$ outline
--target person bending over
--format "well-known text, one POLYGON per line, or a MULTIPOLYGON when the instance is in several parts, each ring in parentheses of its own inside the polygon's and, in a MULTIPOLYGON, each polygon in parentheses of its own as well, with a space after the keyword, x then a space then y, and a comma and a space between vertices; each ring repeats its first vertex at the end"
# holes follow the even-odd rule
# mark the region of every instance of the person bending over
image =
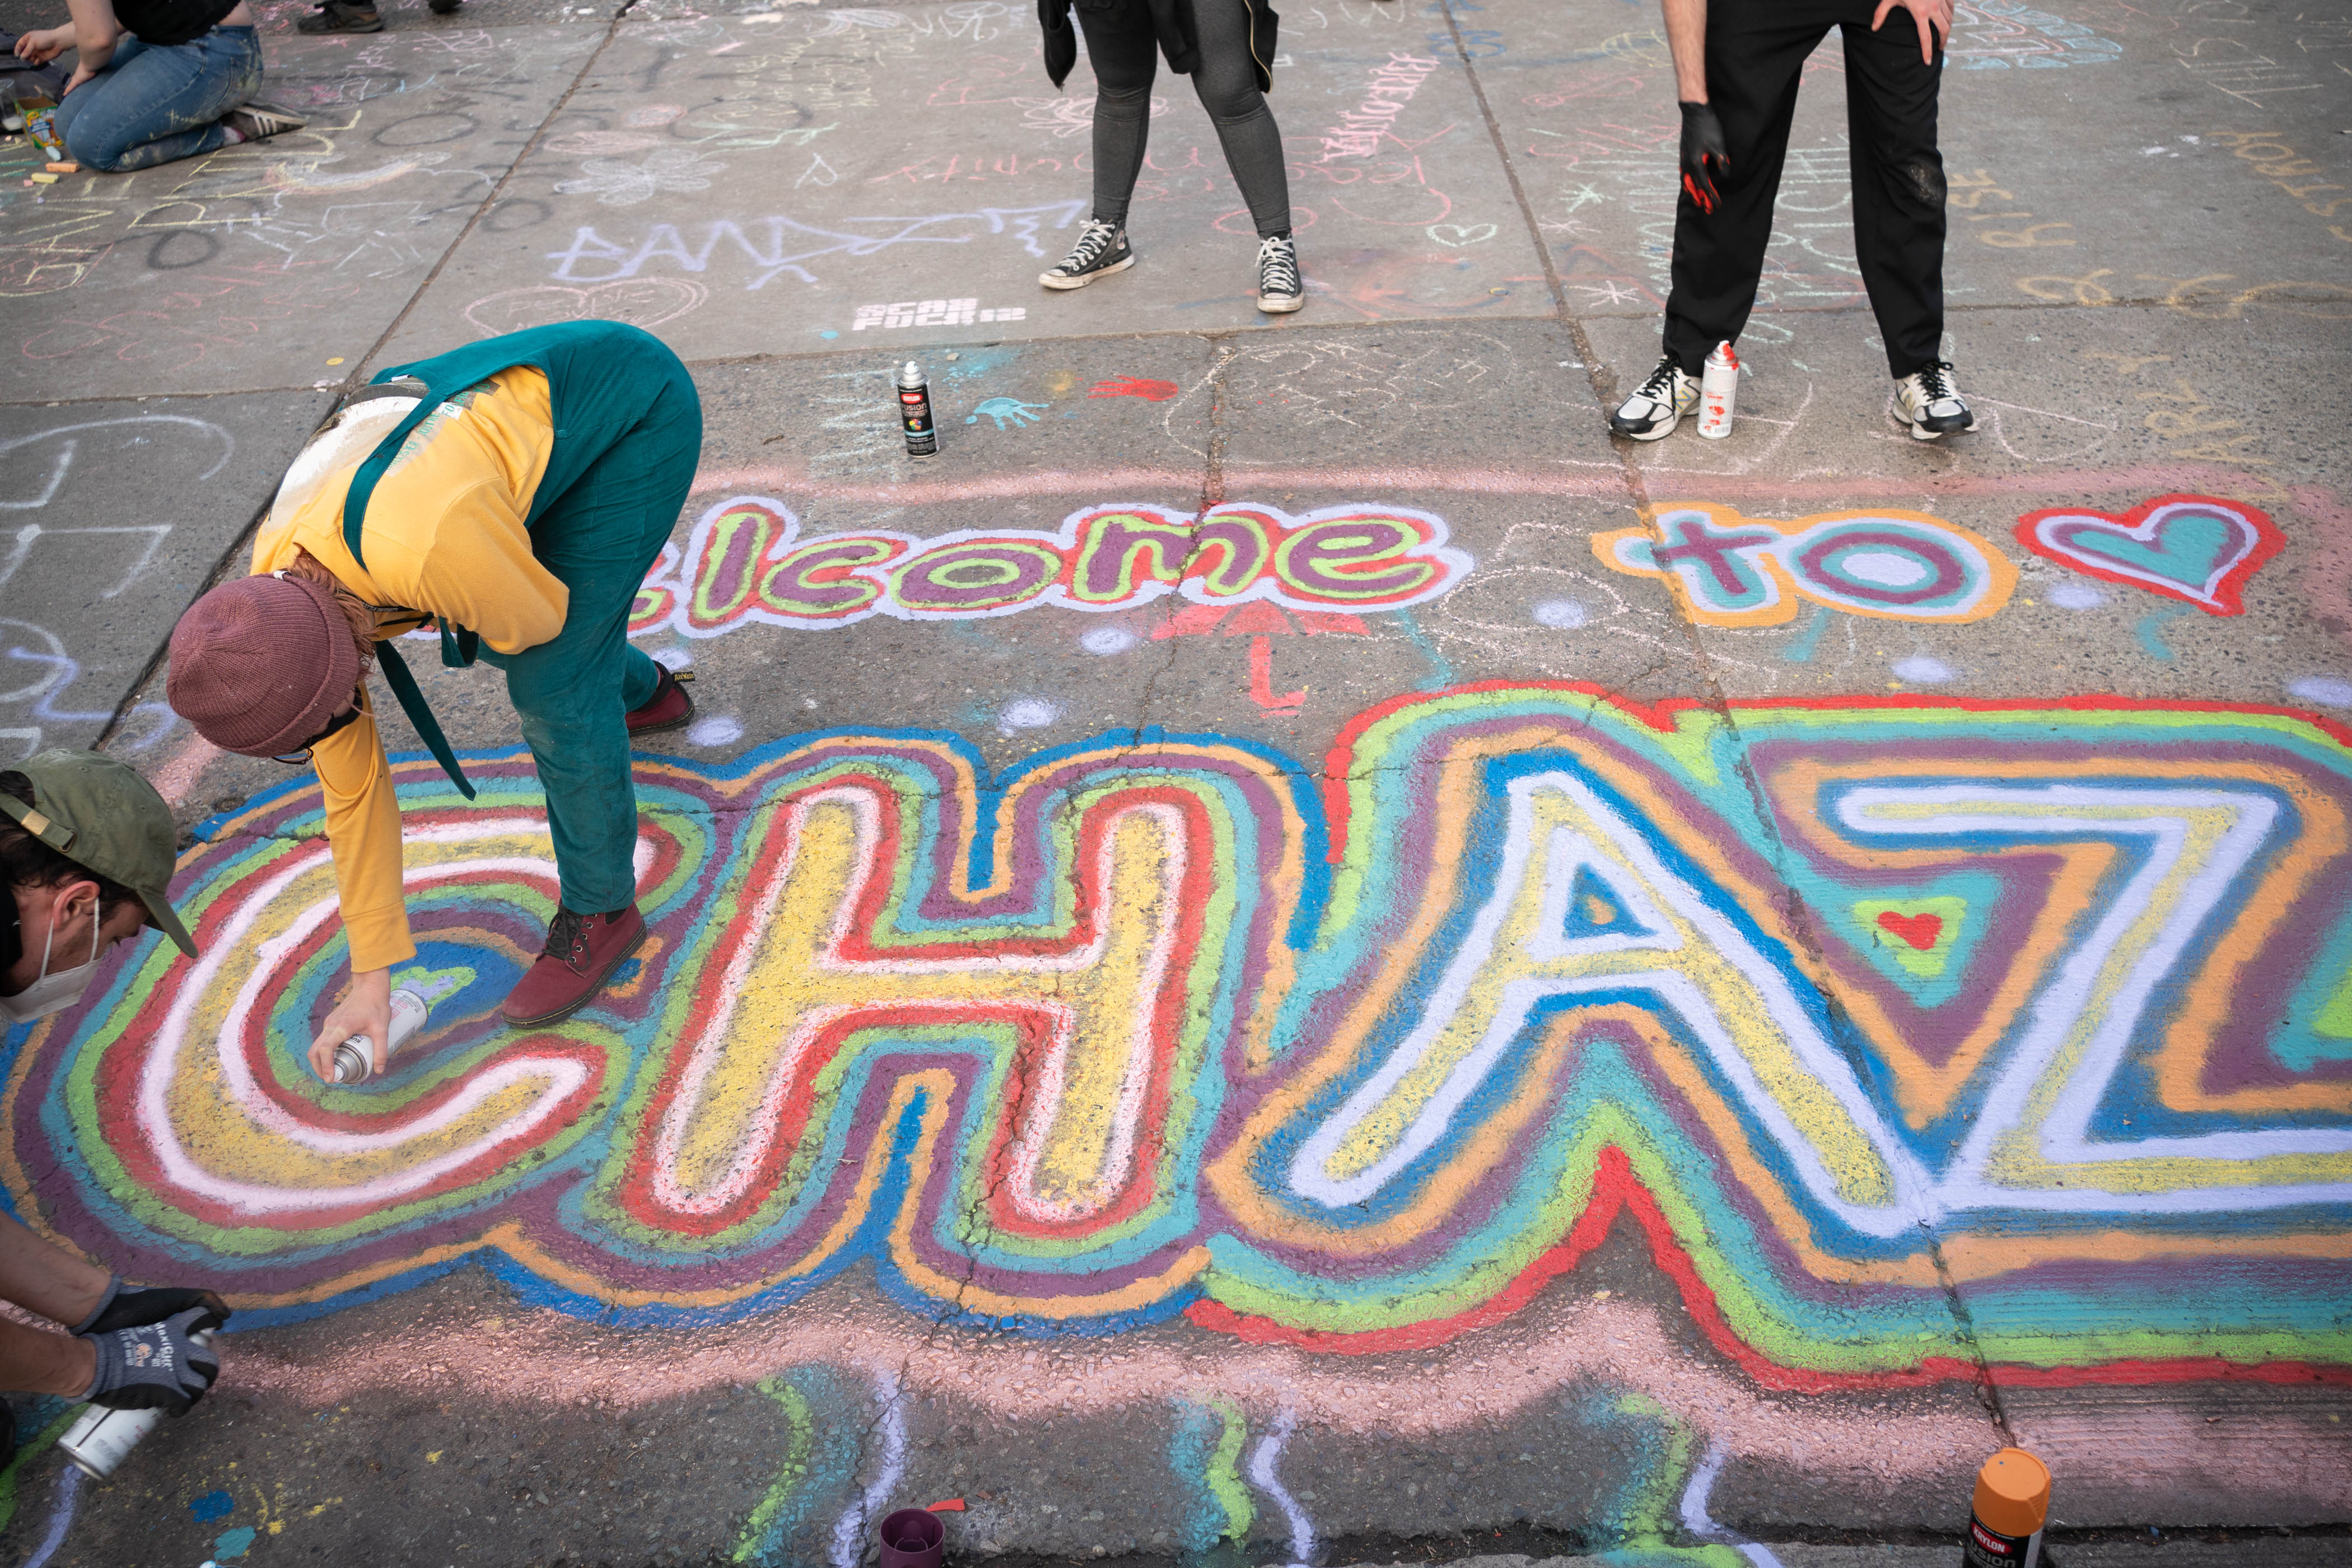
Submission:
POLYGON ((1856 256, 1894 378, 1895 411, 1916 440, 1972 429, 1973 416, 1957 387, 1951 363, 1942 359, 1946 179, 1937 143, 1939 52, 1950 31, 1953 0, 1661 0, 1680 100, 1682 191, 1678 200, 1661 361, 1611 417, 1613 431, 1643 442, 1664 438, 1696 407, 1703 362, 1718 342, 1738 340, 1754 306, 1804 62, 1832 26, 1842 29, 1856 256), (1883 26, 1897 8, 1906 10, 1914 26, 1883 26))
POLYGON ((55 113, 58 132, 69 155, 87 168, 106 172, 131 172, 300 129, 305 121, 283 110, 250 101, 261 87, 263 64, 253 12, 242 0, 69 0, 70 21, 62 26, 26 34, 16 44, 17 57, 43 65, 70 47, 78 50, 77 66, 55 113))
MULTIPOLYGON (((1259 236, 1257 306, 1265 313, 1296 312, 1306 300, 1295 242, 1281 135, 1264 95, 1271 87, 1276 18, 1263 0, 1075 0, 1077 21, 1098 86, 1092 120, 1093 213, 1070 255, 1038 279, 1049 289, 1072 290, 1133 266, 1137 258, 1125 227, 1131 198, 1145 156, 1157 55, 1165 53, 1171 71, 1192 75, 1197 95, 1213 124, 1259 236)), ((1047 72, 1058 89, 1076 62, 1076 44, 1068 17, 1074 0, 1038 0, 1047 72)))
POLYGON ((466 795, 473 793, 390 638, 434 624, 446 666, 486 659, 502 668, 544 792, 562 896, 541 954, 502 1004, 505 1019, 519 1027, 553 1023, 585 1004, 643 940, 633 866, 638 824, 630 767, 630 736, 686 725, 694 707, 677 679, 626 640, 635 593, 677 522, 696 473, 703 425, 698 394, 683 364, 654 336, 619 322, 581 321, 533 329, 386 371, 296 460, 257 537, 251 575, 209 591, 183 616, 170 640, 167 700, 210 742, 243 754, 317 764, 353 977, 310 1049, 313 1068, 331 1079, 336 1044, 367 1034, 376 1075, 385 1070, 391 969, 415 955, 404 903, 400 813, 363 677, 376 661, 419 734, 466 795))
MULTIPOLYGON (((89 752, 52 748, 0 774, 0 870, 8 896, 0 901, 0 1033, 64 1010, 81 999, 107 950, 152 925, 193 958, 198 949, 166 898, 176 858, 176 833, 169 809, 148 783, 122 763, 89 752)), ((69 1329, 64 1336, 0 1319, 0 1390, 59 1395, 121 1408, 164 1408, 178 1415, 204 1394, 218 1373, 218 1354, 191 1337, 224 1324, 231 1311, 213 1292, 187 1288, 128 1289, 110 1271, 46 1242, 13 1218, 0 1215, 0 1298, 69 1329)), ((0 1464, 14 1445, 14 1420, 0 1401, 0 1464)))

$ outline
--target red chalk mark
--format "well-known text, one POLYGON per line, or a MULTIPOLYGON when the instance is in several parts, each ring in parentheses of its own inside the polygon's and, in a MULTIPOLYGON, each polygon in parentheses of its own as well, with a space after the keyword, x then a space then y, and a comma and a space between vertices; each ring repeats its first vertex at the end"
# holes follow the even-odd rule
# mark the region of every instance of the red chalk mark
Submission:
POLYGON ((1087 395, 1090 398, 1111 398, 1131 396, 1153 402, 1166 401, 1177 396, 1181 390, 1177 384, 1163 380, 1121 376, 1105 380, 1095 384, 1087 395))
POLYGON ((1223 623, 1223 634, 1227 637, 1252 636, 1293 635, 1294 629, 1281 608, 1260 599, 1236 605, 1223 623))
POLYGON ((1152 640, 1162 640, 1176 637, 1209 635, 1227 612, 1228 606, 1197 604, 1189 605, 1179 611, 1151 632, 1152 640))
POLYGON ((950 1511, 961 1512, 967 1511, 967 1504, 963 1498, 959 1497, 940 1500, 927 1505, 925 1511, 934 1512, 950 1511))
POLYGON ((1901 939, 1916 950, 1925 952, 1933 948, 1940 934, 1943 924, 1941 916, 1931 913, 1906 916, 1889 910, 1878 914, 1876 924, 1901 939))
POLYGON ((1303 702, 1307 694, 1302 689, 1277 697, 1271 689, 1271 645, 1268 637, 1262 635, 1254 637, 1251 647, 1251 694, 1254 700, 1269 711, 1285 712, 1295 711, 1303 702))
POLYGON ((1361 617, 1352 614, 1337 612, 1292 611, 1301 630, 1310 635, 1340 635, 1368 637, 1372 635, 1370 627, 1361 617))

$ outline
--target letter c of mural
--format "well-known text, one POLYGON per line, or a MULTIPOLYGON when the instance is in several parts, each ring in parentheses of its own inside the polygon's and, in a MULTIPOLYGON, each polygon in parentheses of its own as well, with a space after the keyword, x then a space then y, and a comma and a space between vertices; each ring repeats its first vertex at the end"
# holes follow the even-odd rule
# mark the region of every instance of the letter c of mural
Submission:
POLYGON ((1821 1388, 1976 1378, 1948 1308, 1948 1281, 1966 1292, 1979 1341, 2010 1381, 2231 1375, 2345 1379, 2352 1267, 2352 735, 2284 710, 2090 700, 2046 704, 1895 700, 1633 709, 1585 687, 1498 685, 1401 698, 1351 721, 1320 772, 1244 741, 1143 731, 1046 752, 998 778, 951 734, 836 732, 782 739, 727 767, 641 759, 641 888, 653 931, 625 984, 560 1027, 505 1033, 494 1005, 531 952, 554 889, 537 786, 520 752, 479 757, 469 805, 423 760, 399 763, 420 984, 439 995, 429 1031, 369 1090, 320 1085, 301 1056, 345 962, 315 786, 289 786, 208 826, 178 885, 205 952, 190 963, 155 942, 111 966, 78 1008, 10 1037, 6 1184, 19 1211, 138 1277, 208 1277, 261 1322, 330 1311, 482 1256, 536 1302, 633 1321, 732 1316, 783 1304, 861 1258, 908 1307, 1043 1332, 1112 1332, 1176 1314, 1244 1336, 1350 1351, 1433 1343, 1513 1310, 1630 1213, 1706 1333, 1771 1386, 1821 1388))

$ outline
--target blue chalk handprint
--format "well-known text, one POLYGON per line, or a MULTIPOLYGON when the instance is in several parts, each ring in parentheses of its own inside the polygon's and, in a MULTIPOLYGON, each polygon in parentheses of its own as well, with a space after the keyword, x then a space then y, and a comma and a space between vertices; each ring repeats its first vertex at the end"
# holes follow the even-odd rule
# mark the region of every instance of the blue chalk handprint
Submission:
POLYGON ((998 431, 1011 427, 1020 427, 1038 420, 1042 411, 1049 407, 1048 404, 1033 405, 1004 397, 992 397, 980 402, 966 420, 967 425, 976 424, 981 415, 987 415, 992 419, 998 431))

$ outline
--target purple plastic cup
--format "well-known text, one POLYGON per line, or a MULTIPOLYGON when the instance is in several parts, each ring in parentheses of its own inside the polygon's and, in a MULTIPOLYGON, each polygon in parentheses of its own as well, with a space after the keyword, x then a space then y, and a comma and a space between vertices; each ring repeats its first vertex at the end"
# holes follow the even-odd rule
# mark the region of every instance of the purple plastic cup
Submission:
POLYGON ((901 1510, 886 1516, 880 1526, 879 1568, 942 1568, 944 1553, 944 1527, 937 1516, 924 1510, 901 1510))

